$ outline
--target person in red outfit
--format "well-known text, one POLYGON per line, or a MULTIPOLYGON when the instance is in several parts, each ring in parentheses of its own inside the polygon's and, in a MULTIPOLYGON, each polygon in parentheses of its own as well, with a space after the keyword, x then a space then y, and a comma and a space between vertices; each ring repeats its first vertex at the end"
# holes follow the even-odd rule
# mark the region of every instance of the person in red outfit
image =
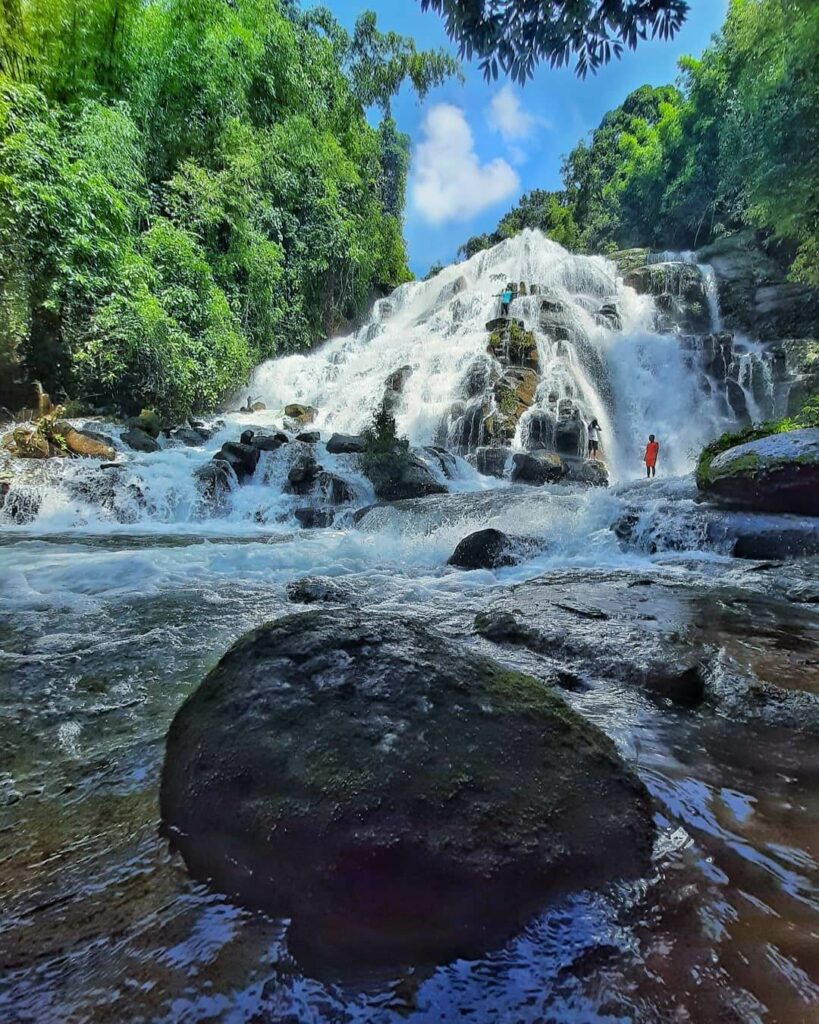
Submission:
POLYGON ((647 471, 647 477, 654 477, 656 474, 656 466, 660 445, 656 440, 654 434, 650 434, 648 443, 646 449, 644 459, 647 471))

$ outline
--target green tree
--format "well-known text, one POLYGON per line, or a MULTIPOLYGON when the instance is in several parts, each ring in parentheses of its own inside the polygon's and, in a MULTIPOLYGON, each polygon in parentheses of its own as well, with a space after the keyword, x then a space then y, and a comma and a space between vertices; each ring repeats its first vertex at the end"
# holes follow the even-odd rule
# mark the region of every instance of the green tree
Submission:
POLYGON ((620 56, 626 47, 633 49, 650 34, 663 39, 672 37, 682 25, 690 6, 684 0, 582 0, 420 0, 422 11, 431 10, 443 16, 447 33, 458 46, 460 55, 469 59, 476 55, 486 78, 497 78, 499 69, 521 83, 531 76, 538 62, 546 61, 553 67, 565 66, 575 54, 577 72, 581 77, 620 56))

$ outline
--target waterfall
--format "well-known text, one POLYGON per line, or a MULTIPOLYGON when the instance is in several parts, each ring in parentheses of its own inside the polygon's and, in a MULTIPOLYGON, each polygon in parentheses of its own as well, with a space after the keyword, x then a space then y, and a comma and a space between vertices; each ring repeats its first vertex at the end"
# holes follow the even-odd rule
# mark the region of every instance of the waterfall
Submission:
MULTIPOLYGON (((462 263, 450 265, 429 281, 407 283, 375 303, 362 327, 306 353, 270 360, 255 370, 248 390, 264 402, 267 410, 246 414, 227 412, 213 427, 212 439, 195 448, 161 439, 160 451, 138 455, 121 442, 122 428, 112 423, 75 421, 105 434, 120 454, 116 466, 103 468, 94 460, 4 460, 9 493, 0 520, 59 531, 77 527, 147 529, 208 523, 221 531, 294 524, 293 514, 306 499, 287 492, 288 454, 265 452, 251 481, 232 490, 218 507, 205 499, 195 477, 225 441, 236 440, 243 429, 269 430, 282 427, 284 405, 296 402, 316 407, 315 428, 325 443, 332 432, 359 433, 387 397, 400 431, 425 459, 425 446, 444 445, 460 456, 446 477, 449 490, 477 490, 500 485, 477 473, 481 446, 497 451, 493 464, 510 469, 503 452, 526 448, 551 449, 576 462, 585 452, 588 422, 595 417, 602 426, 601 450, 612 482, 641 476, 642 454, 649 432, 660 439, 664 473, 688 473, 702 444, 731 423, 734 417, 700 346, 671 328, 660 330, 655 298, 625 285, 615 264, 604 257, 572 254, 537 231, 526 231, 462 263), (508 321, 497 321, 498 296, 511 283, 517 288, 508 321)), ((332 456, 321 443, 313 449, 322 474, 346 480, 347 503, 361 505, 375 499, 353 456, 332 456)), ((736 366, 737 376, 751 383, 752 371, 736 366)), ((441 476, 440 458, 431 456, 431 472, 441 476)))
POLYGON ((723 327, 719 301, 718 286, 714 269, 710 264, 697 264, 699 270, 702 277, 704 290, 708 305, 711 324, 711 331, 715 333, 722 331, 723 327))
POLYGON ((676 337, 654 331, 654 299, 623 286, 614 263, 601 257, 571 254, 538 232, 528 230, 462 263, 450 266, 429 281, 406 284, 375 305, 370 318, 354 335, 333 339, 317 352, 270 361, 257 370, 250 389, 274 409, 294 400, 319 408, 318 427, 357 433, 367 424, 383 396, 385 378, 400 365, 413 367, 396 410, 397 428, 417 446, 441 440, 465 450, 481 444, 481 401, 494 408, 486 381, 487 323, 497 315, 499 294, 508 282, 523 282, 530 288, 513 300, 509 315, 535 336, 540 376, 535 402, 518 424, 511 445, 523 448, 533 430, 539 437, 575 412, 580 422, 578 453, 585 443, 585 423, 595 416, 602 425, 604 455, 613 479, 630 478, 641 473, 640 452, 651 431, 665 440, 669 471, 684 472, 691 468, 694 451, 725 423, 725 406, 701 390, 702 370, 689 364, 676 337))

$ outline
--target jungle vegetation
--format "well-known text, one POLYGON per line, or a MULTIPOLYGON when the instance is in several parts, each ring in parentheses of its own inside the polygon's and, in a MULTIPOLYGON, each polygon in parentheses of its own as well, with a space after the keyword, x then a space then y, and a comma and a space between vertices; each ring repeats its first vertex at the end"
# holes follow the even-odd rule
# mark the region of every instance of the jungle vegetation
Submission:
POLYGON ((0 404, 14 401, 13 382, 38 380, 57 400, 69 396, 101 408, 135 411, 147 405, 172 418, 213 408, 245 380, 252 366, 271 355, 305 348, 360 312, 370 297, 409 279, 402 227, 410 143, 391 119, 390 100, 405 81, 421 96, 460 68, 443 52, 419 52, 411 39, 379 31, 373 14, 363 14, 350 34, 323 8, 304 13, 289 0, 5 0, 0 19, 0 374, 5 384, 0 404), (367 121, 367 109, 380 112, 375 128, 367 121))
POLYGON ((683 58, 678 85, 638 88, 604 118, 588 139, 580 142, 565 158, 562 170, 563 188, 557 192, 533 191, 502 218, 495 232, 469 239, 460 250, 467 257, 526 227, 539 228, 561 244, 586 252, 603 252, 636 246, 670 249, 697 248, 720 236, 747 227, 758 228, 779 242, 794 279, 819 286, 819 6, 811 0, 731 0, 724 27, 699 59, 683 58))

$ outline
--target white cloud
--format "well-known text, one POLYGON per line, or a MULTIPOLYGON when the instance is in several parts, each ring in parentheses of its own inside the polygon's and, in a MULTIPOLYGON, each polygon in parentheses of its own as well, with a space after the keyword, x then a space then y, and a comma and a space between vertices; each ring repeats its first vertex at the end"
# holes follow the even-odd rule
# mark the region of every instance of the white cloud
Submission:
POLYGON ((537 125, 546 123, 543 119, 532 115, 521 106, 520 98, 510 84, 506 84, 492 98, 486 110, 487 122, 490 128, 499 133, 507 141, 524 139, 528 137, 537 125))
POLYGON ((482 210, 512 195, 520 188, 520 177, 507 161, 498 158, 482 165, 475 150, 473 133, 461 109, 448 104, 439 104, 430 108, 422 125, 423 138, 416 148, 412 192, 414 205, 427 222, 439 224, 452 220, 467 220, 482 210))

